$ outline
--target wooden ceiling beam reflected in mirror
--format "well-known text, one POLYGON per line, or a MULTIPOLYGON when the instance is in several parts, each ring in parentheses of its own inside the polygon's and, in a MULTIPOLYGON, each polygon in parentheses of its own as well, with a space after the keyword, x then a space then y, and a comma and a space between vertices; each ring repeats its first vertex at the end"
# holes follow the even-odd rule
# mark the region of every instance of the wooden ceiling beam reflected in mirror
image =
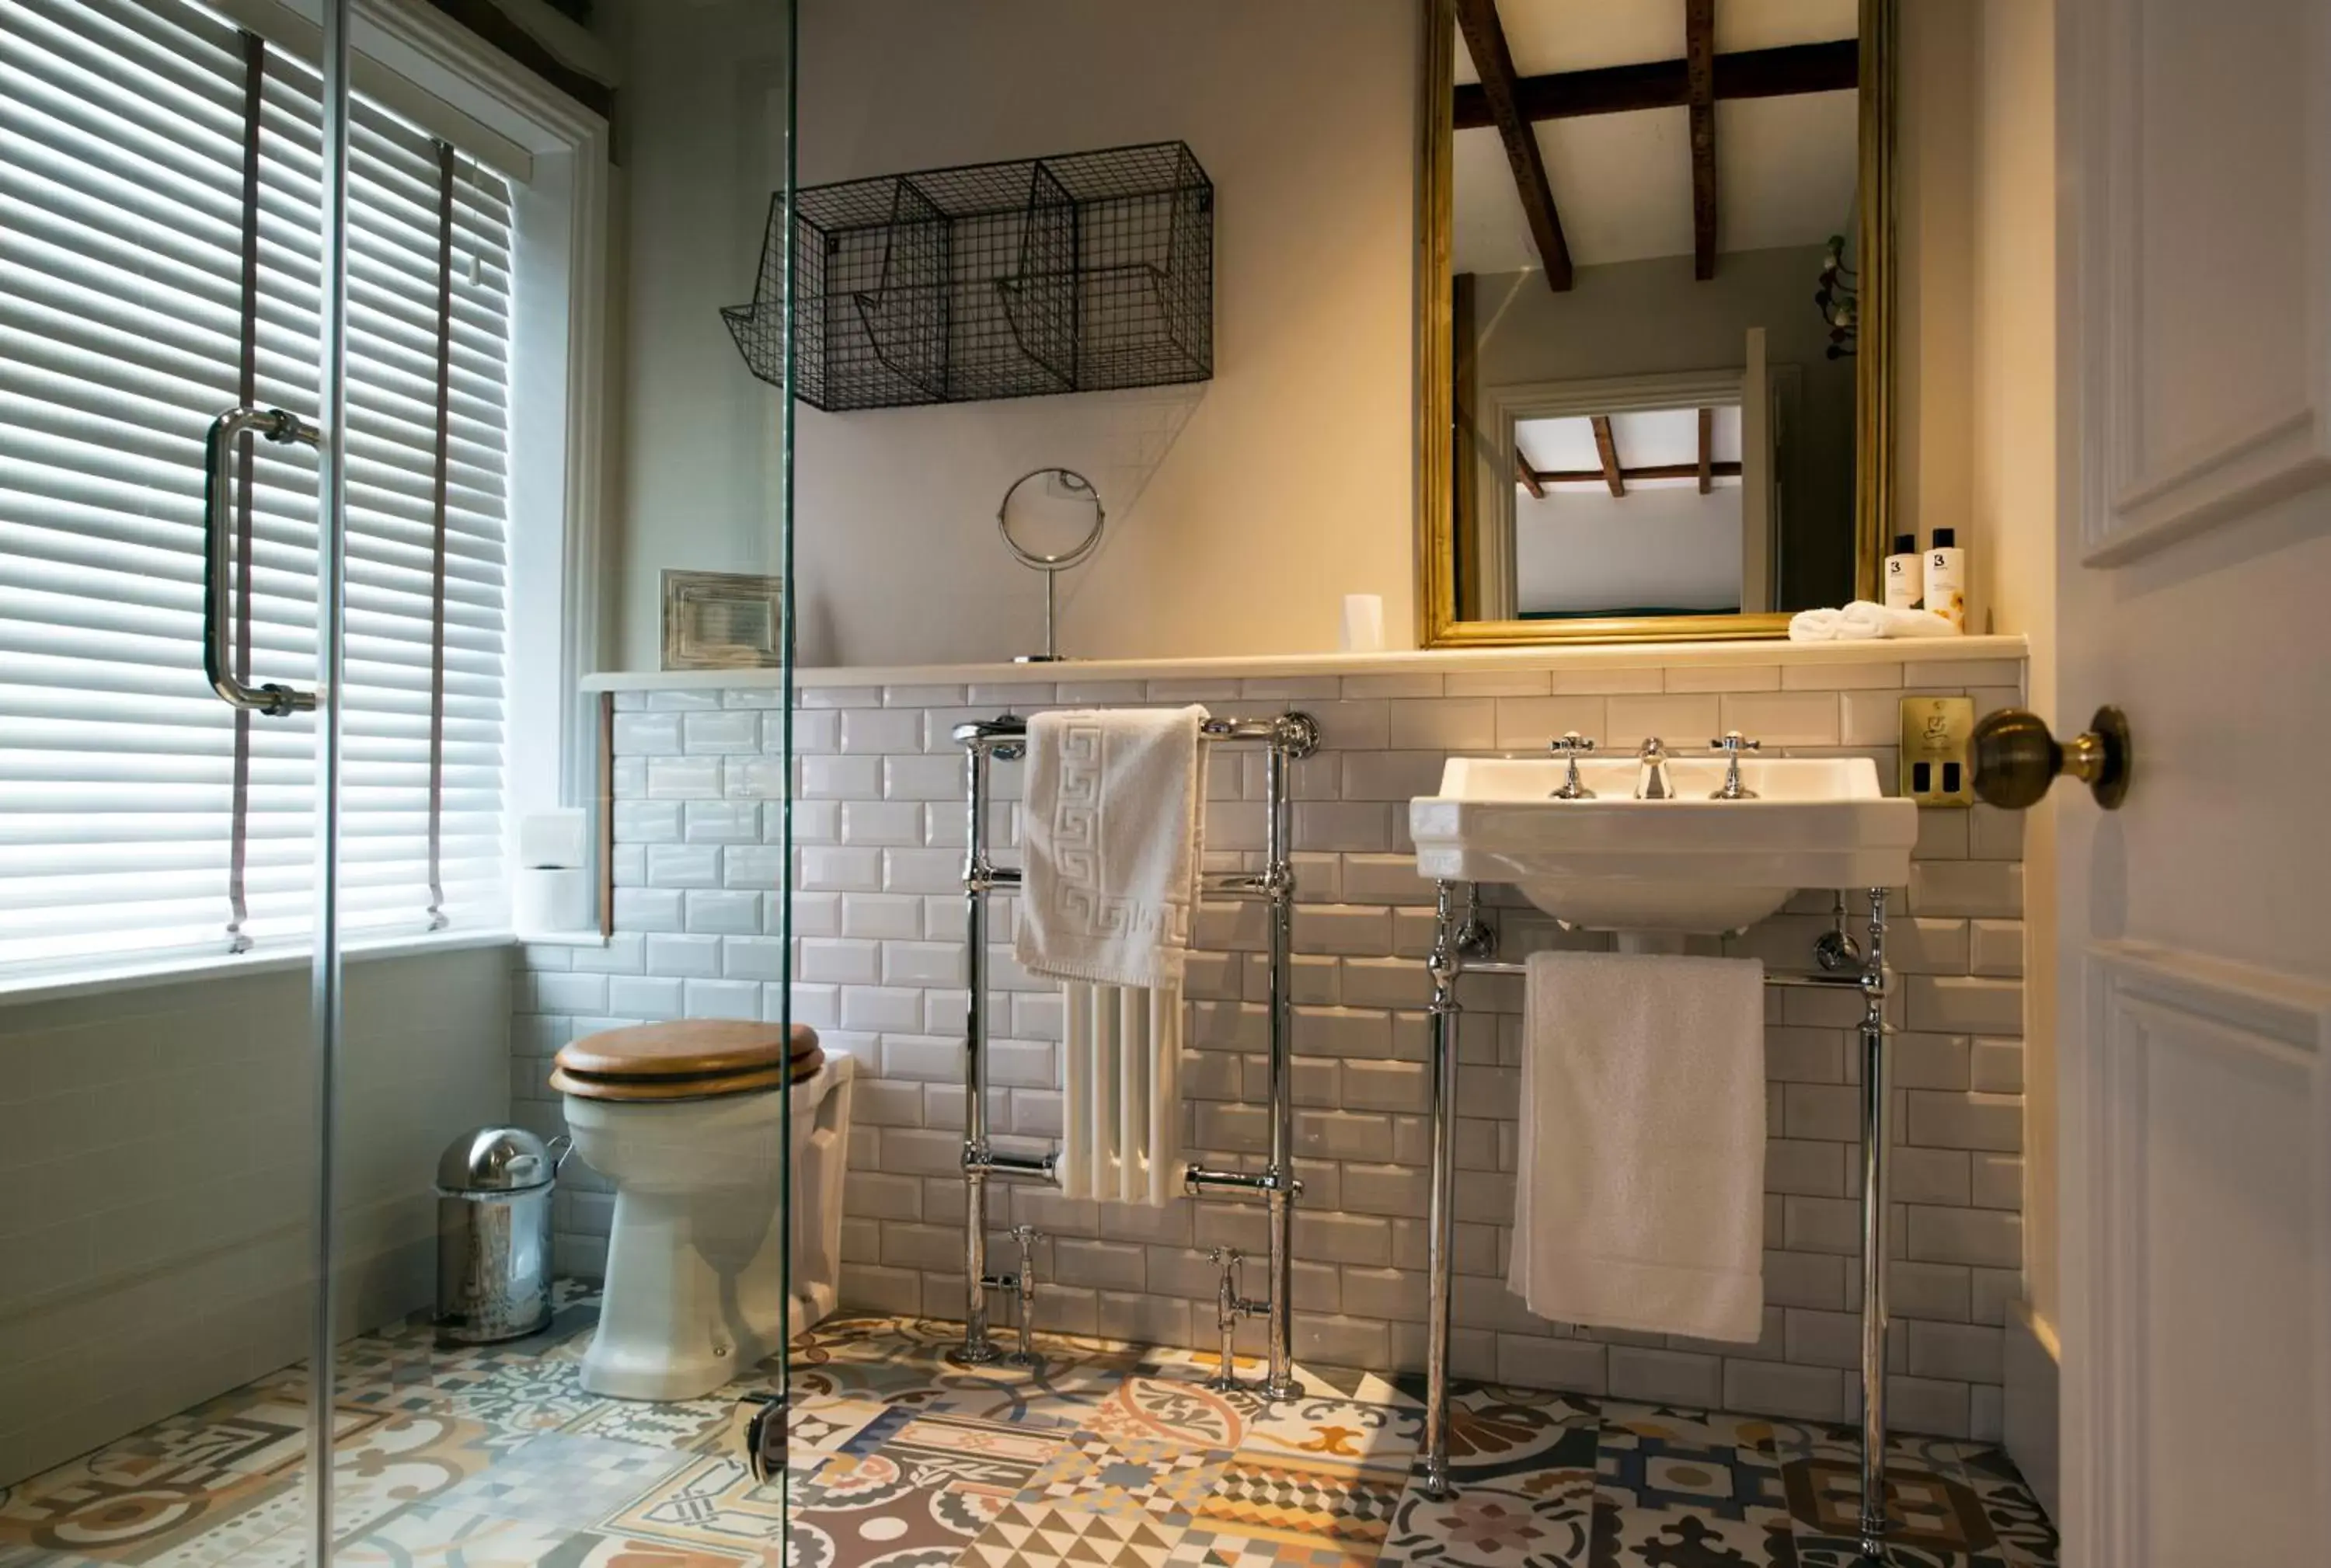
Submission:
POLYGON ((1494 0, 1455 0, 1456 16, 1479 79, 1479 90, 1505 147, 1548 287, 1556 293, 1573 288, 1574 268, 1535 130, 1518 103, 1518 79, 1494 0))
MULTIPOLYGON (((1520 115, 1532 122, 1657 109, 1689 107, 1689 61, 1681 58, 1670 61, 1519 77, 1514 94, 1520 115)), ((1856 89, 1860 78, 1860 40, 1848 39, 1716 54, 1712 61, 1712 91, 1717 102, 1856 89)), ((1488 128, 1495 124, 1481 87, 1464 82, 1454 87, 1452 126, 1457 130, 1488 128)))
POLYGON ((1601 466, 1601 475, 1613 498, 1624 498, 1624 480, 1618 455, 1610 416, 1598 414, 1591 417, 1590 423, 1601 466))
POLYGON ((1702 406, 1698 411, 1697 429, 1698 449, 1697 471, 1698 489, 1702 494, 1709 494, 1712 489, 1713 465, 1712 461, 1714 411, 1711 407, 1702 406))
MULTIPOLYGON (((1704 468, 1697 463, 1658 464, 1624 467, 1619 470, 1620 480, 1629 483, 1657 480, 1741 477, 1744 466, 1739 461, 1712 461, 1704 468)), ((1537 470, 1518 461, 1518 482, 1536 499, 1546 499, 1545 486, 1562 483, 1608 482, 1608 476, 1601 470, 1537 470)), ((1703 481, 1702 493, 1713 487, 1703 481)))

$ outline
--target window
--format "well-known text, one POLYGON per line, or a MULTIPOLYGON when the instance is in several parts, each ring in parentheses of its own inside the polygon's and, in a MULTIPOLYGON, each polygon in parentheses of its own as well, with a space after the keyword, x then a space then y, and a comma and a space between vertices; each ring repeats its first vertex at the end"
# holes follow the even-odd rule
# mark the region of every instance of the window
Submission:
MULTIPOLYGON (((186 0, 0 0, 0 965, 294 942, 308 932, 313 892, 311 729, 304 719, 239 718, 209 691, 202 672, 202 442, 211 418, 238 401, 314 413, 319 82, 312 67, 186 0)), ((342 911, 351 931, 500 922, 510 441, 512 193, 502 178, 360 96, 351 128, 347 688, 344 696, 342 911)), ((248 518, 249 677, 312 685, 316 527, 312 452, 262 443, 235 490, 236 517, 248 518)))

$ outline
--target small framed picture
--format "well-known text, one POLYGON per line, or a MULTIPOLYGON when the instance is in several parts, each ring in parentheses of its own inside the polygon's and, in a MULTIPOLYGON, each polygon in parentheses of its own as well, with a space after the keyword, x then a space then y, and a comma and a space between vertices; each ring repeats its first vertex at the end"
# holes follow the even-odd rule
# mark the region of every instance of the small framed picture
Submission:
POLYGON ((782 651, 782 579, 760 575, 667 569, 661 573, 663 646, 662 667, 666 670, 776 667, 782 651))

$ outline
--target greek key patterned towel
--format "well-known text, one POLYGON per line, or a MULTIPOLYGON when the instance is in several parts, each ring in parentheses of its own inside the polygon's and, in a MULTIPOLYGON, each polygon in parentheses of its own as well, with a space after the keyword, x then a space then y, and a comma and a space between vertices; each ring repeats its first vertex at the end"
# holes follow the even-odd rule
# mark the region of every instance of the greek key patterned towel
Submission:
POLYGON ((1030 720, 1023 826, 1023 877, 1014 955, 1031 973, 1103 985, 1180 990, 1197 901, 1202 776, 1199 728, 1206 709, 1194 707, 1178 709, 1083 710, 1038 714, 1030 720))

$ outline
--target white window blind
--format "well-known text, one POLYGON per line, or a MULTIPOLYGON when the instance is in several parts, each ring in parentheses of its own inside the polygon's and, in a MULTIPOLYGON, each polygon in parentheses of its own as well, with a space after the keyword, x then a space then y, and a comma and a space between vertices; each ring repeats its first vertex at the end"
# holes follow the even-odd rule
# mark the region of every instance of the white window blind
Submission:
MULTIPOLYGON (((186 0, 0 0, 0 965, 225 948, 233 926, 261 945, 303 939, 314 913, 312 727, 306 718, 250 717, 239 763, 236 716, 208 689, 202 672, 202 440, 210 421, 243 394, 247 93, 261 62, 251 401, 315 415, 320 87, 314 71, 186 0), (229 896, 240 836, 243 910, 229 896)), ((342 912, 347 928, 421 930, 431 925, 433 824, 444 914, 456 926, 500 919, 510 245, 509 193, 500 179, 360 100, 351 132, 347 678, 344 698, 342 912), (444 460, 439 462, 441 319, 445 375, 444 460), (450 245, 440 215, 450 176, 450 245)), ((314 684, 315 479, 312 451, 259 442, 248 482, 250 679, 314 684)))

